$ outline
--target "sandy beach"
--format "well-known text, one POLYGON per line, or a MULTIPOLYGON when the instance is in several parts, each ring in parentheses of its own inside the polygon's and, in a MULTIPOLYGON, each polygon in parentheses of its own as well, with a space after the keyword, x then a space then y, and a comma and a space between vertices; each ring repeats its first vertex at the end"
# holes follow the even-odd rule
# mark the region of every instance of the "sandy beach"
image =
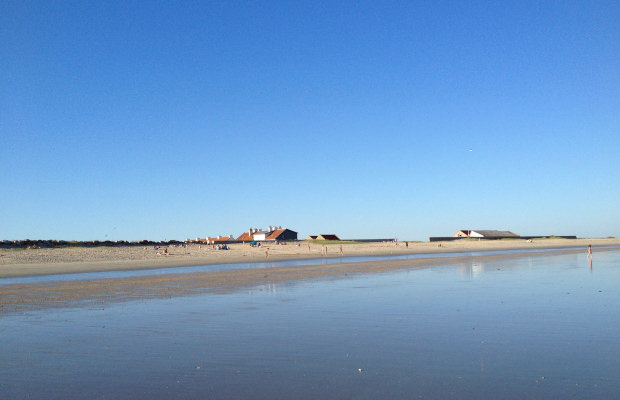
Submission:
POLYGON ((166 268, 186 266, 224 264, 321 258, 340 257, 444 253, 520 249, 585 248, 591 244, 594 248, 608 246, 620 246, 620 238, 606 238, 604 239, 541 239, 528 241, 519 239, 480 241, 471 239, 446 242, 429 243, 425 242, 370 243, 321 244, 301 242, 283 245, 267 244, 262 247, 252 247, 248 244, 230 244, 230 250, 214 250, 212 246, 192 244, 185 247, 168 246, 166 255, 163 248, 135 246, 111 247, 79 247, 24 249, 0 249, 0 278, 75 273, 166 268))

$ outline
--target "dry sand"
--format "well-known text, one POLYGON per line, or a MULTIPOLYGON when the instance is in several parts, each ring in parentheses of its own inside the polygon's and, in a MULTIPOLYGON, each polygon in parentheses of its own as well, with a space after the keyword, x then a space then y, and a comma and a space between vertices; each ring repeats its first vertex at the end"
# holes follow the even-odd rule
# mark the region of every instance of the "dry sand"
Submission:
MULTIPOLYGON (((22 311, 60 307, 68 307, 78 304, 101 307, 108 303, 139 299, 158 298, 210 292, 223 292, 278 283, 314 279, 338 279, 357 274, 385 272, 403 269, 523 256, 489 254, 473 256, 457 254, 449 257, 410 259, 345 263, 337 262, 318 265, 221 270, 184 273, 154 274, 124 278, 87 279, 55 282, 6 284, 0 286, 0 314, 22 311)), ((227 251, 216 251, 204 246, 168 247, 168 256, 160 255, 151 247, 87 248, 32 249, 26 250, 0 250, 0 278, 81 272, 121 270, 264 261, 266 248, 254 248, 237 244, 227 251)), ((529 242, 524 240, 479 241, 465 240, 439 243, 409 243, 408 247, 403 243, 342 244, 343 256, 388 255, 520 249, 542 250, 557 249, 553 253, 585 253, 588 244, 592 244, 595 254, 606 246, 620 246, 620 239, 546 239, 529 242)), ((299 246, 291 245, 269 246, 269 261, 318 258, 324 248, 320 245, 303 243, 299 246)), ((340 256, 340 244, 327 244, 327 256, 340 256)), ((543 254, 535 251, 528 256, 543 254)))

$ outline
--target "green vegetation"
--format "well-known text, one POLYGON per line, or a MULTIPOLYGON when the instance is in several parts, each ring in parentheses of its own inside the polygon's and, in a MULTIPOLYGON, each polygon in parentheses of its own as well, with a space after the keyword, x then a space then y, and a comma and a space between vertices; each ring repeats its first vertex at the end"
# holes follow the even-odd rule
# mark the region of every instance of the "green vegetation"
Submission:
POLYGON ((556 235, 551 235, 542 237, 538 238, 531 239, 534 240, 540 240, 557 239, 563 239, 565 238, 554 236, 556 235))
POLYGON ((360 244, 365 242, 354 241, 340 240, 305 240, 306 243, 317 244, 360 244))

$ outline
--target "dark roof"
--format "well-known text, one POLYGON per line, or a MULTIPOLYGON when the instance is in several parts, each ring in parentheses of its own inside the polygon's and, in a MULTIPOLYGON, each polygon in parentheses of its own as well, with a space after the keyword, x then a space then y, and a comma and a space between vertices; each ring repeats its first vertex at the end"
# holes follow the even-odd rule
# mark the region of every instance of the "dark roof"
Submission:
POLYGON ((484 237, 518 237, 520 236, 510 231, 488 230, 473 230, 470 232, 475 232, 480 234, 484 237))
POLYGON ((274 231, 272 231, 267 237, 266 235, 266 240, 274 240, 278 238, 286 229, 278 229, 274 231))
POLYGON ((317 239, 322 240, 340 240, 338 236, 334 234, 320 234, 322 235, 318 235, 317 239))

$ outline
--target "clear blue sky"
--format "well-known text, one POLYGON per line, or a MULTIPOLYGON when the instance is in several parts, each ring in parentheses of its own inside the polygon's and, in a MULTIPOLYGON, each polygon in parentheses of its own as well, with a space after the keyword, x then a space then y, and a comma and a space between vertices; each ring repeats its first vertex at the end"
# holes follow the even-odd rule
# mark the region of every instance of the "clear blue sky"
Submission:
POLYGON ((333 232, 344 238, 394 237, 404 240, 426 240, 428 236, 449 236, 459 229, 502 229, 526 235, 620 236, 620 1, 334 1, 200 1, 196 2, 120 1, 6 1, 0 2, 0 239, 133 240, 181 239, 243 232, 250 227, 287 226, 303 235, 333 232))

